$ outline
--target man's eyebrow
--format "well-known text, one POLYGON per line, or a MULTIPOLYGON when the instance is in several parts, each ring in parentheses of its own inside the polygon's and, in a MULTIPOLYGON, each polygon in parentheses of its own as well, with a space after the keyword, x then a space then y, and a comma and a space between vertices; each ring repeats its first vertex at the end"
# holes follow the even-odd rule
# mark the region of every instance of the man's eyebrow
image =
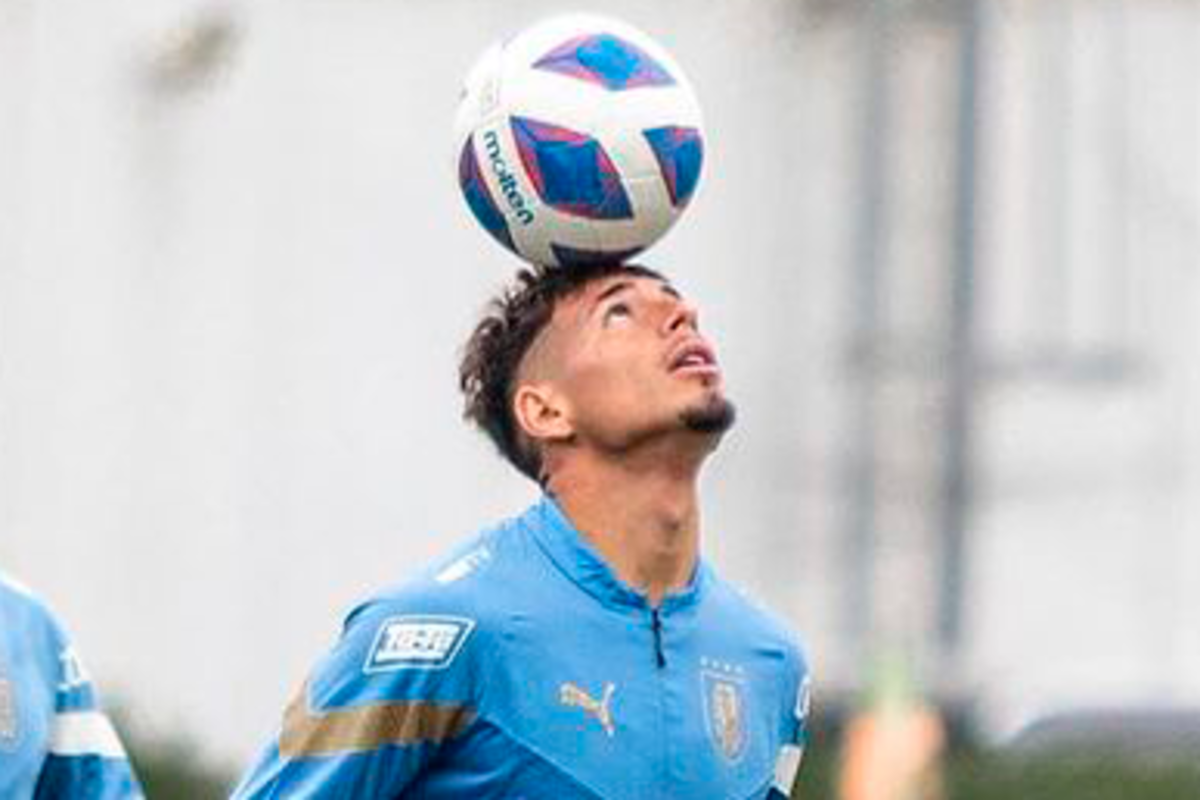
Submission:
POLYGON ((628 280, 622 280, 613 283, 603 290, 596 298, 593 303, 593 308, 598 307, 605 300, 621 292, 632 288, 632 282, 628 280))
MULTIPOLYGON (((592 305, 593 312, 601 306, 604 301, 616 295, 633 288, 633 280, 618 280, 607 287, 597 295, 592 305)), ((660 290, 664 293, 676 299, 682 299, 682 296, 676 288, 666 281, 660 281, 660 290)))

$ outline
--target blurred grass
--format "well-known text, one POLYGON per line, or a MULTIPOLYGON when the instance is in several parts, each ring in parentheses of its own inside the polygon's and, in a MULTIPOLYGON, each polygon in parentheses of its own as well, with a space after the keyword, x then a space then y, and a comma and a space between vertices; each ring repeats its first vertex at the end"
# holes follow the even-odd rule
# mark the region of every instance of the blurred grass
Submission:
POLYGON ((1025 800, 1200 800, 1200 765, 1168 762, 1154 763, 1140 762, 1116 755, 1078 753, 1064 756, 1040 756, 1036 759, 975 756, 959 756, 951 761, 948 771, 948 800, 1010 800, 1015 797, 1025 800))
MULTIPOLYGON (((1139 759, 1120 754, 1099 752, 1076 752, 1019 756, 980 746, 961 732, 952 736, 951 748, 944 764, 945 800, 1200 800, 1200 763, 1139 759)), ((817 719, 813 729, 793 798, 797 800, 837 800, 836 780, 840 726, 837 722, 817 719)))
MULTIPOLYGON (((947 800, 1200 800, 1200 765, 1170 764, 1151 766, 1093 754, 1059 758, 1019 759, 984 753, 958 753, 949 759, 946 772, 947 800)), ((150 741, 135 739, 129 741, 131 756, 149 800, 215 800, 227 798, 233 782, 232 774, 200 759, 196 748, 184 740, 150 741)), ((815 741, 805 759, 795 797, 804 800, 836 800, 835 787, 837 758, 835 748, 815 741)))
MULTIPOLYGON (((1200 800, 1200 763, 1138 760, 1100 752, 1074 752, 1056 755, 1018 756, 979 746, 966 728, 951 724, 951 748, 945 762, 945 800, 1200 800)), ((149 733, 118 710, 114 715, 148 800, 225 800, 236 777, 233 769, 206 758, 203 749, 184 734, 149 733)), ((817 717, 815 721, 793 798, 800 800, 838 800, 835 792, 841 720, 817 717)))

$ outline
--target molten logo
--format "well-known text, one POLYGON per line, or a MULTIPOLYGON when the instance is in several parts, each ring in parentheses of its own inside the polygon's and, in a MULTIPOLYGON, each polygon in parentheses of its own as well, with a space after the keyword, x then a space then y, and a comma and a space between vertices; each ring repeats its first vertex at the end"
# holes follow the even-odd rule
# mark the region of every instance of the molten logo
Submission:
POLYGON ((501 152, 499 137, 494 129, 483 132, 484 148, 493 172, 495 174, 502 193, 516 218, 524 225, 530 225, 534 220, 534 216, 517 184, 517 178, 510 170, 506 160, 501 152))

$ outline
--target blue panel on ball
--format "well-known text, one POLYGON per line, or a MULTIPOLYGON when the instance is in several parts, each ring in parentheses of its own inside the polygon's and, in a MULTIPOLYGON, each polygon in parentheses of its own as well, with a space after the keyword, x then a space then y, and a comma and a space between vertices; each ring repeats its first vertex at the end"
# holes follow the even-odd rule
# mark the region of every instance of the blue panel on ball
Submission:
POLYGON ((564 213, 591 219, 628 219, 633 216, 631 204, 621 182, 620 175, 599 142, 586 135, 564 128, 521 117, 512 117, 512 127, 520 156, 525 169, 544 203, 564 213))
POLYGON ((611 91, 625 90, 639 87, 673 85, 675 81, 668 71, 648 54, 634 44, 612 34, 601 33, 576 37, 556 47, 533 64, 534 68, 559 73, 597 84, 611 91))
POLYGON ((677 208, 681 208, 688 203, 697 185, 703 160, 703 144, 698 130, 690 127, 666 126, 645 131, 645 136, 655 155, 673 204, 677 208))
POLYGON ((551 248, 559 264, 566 266, 599 266, 620 263, 640 253, 645 248, 639 247, 617 251, 599 251, 578 249, 552 243, 551 248))
POLYGON ((510 251, 517 252, 508 227, 501 211, 494 201, 480 170, 470 137, 462 149, 459 166, 459 181, 464 197, 475 217, 488 232, 510 251))

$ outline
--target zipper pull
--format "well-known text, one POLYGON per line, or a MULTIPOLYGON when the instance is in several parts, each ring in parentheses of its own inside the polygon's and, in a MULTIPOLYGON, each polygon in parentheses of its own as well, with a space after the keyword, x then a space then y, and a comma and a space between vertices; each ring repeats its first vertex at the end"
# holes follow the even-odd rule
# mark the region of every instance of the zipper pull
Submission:
POLYGON ((662 635, 662 625, 659 610, 656 608, 652 610, 652 629, 654 642, 655 656, 657 667, 661 669, 667 665, 663 648, 662 635))

